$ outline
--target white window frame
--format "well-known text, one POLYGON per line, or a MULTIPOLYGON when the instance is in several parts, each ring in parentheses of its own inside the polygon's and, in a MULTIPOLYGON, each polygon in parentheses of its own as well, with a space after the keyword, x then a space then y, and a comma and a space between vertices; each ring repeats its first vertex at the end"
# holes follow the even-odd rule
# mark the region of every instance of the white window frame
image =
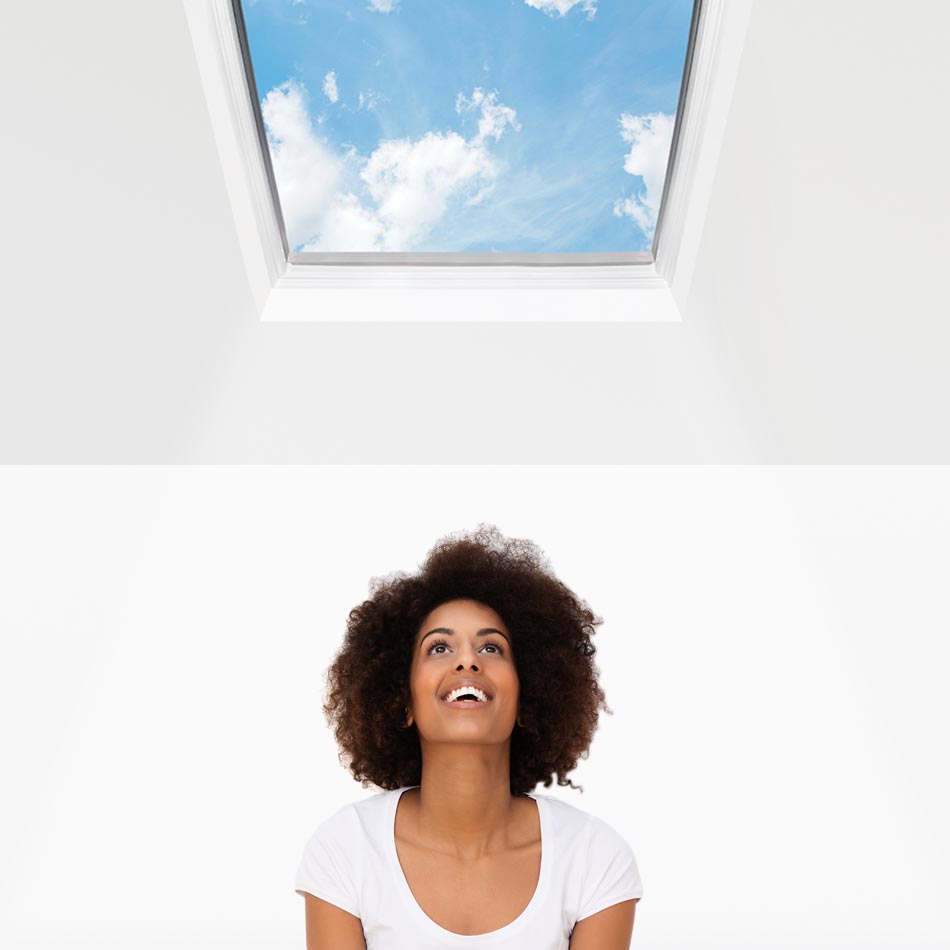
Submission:
POLYGON ((691 34, 690 48, 653 250, 639 254, 598 255, 599 263, 578 265, 579 255, 492 254, 492 263, 471 263, 489 256, 468 254, 387 254, 385 263, 364 263, 368 255, 287 255, 271 175, 262 153, 259 120, 249 94, 243 54, 231 0, 183 0, 252 294, 261 321, 464 321, 679 322, 683 318, 753 0, 702 0, 691 34))

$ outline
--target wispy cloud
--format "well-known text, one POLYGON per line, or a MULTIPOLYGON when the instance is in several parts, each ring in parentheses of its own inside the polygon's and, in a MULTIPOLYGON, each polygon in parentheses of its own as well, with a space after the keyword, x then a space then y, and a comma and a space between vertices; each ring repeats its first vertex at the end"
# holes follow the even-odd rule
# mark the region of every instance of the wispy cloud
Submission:
POLYGON ((389 98, 374 90, 369 90, 364 94, 361 90, 358 94, 358 109, 370 111, 374 110, 379 102, 389 102, 389 98))
POLYGON ((291 248, 303 245, 303 250, 393 251, 410 250, 421 242, 446 213, 452 203, 478 204, 492 191, 498 171, 489 149, 489 139, 497 141, 507 128, 520 130, 515 111, 497 100, 497 93, 475 88, 470 97, 457 95, 456 111, 480 111, 478 131, 468 139, 456 132, 429 131, 419 139, 382 140, 366 159, 353 148, 343 155, 335 154, 315 136, 306 107, 306 89, 293 79, 270 91, 261 104, 291 248), (363 201, 356 192, 363 188, 369 197, 363 201))
POLYGON ((486 95, 481 88, 476 87, 470 100, 461 93, 457 94, 455 107, 457 113, 479 108, 483 111, 479 123, 479 131, 472 141, 481 145, 488 136, 492 136, 497 142, 505 128, 509 125, 516 131, 520 131, 521 127, 516 120, 516 114, 514 110, 497 102, 497 90, 486 95))
POLYGON ((379 12, 386 13, 392 12, 398 5, 398 0, 369 0, 369 8, 379 12))
POLYGON ((330 70, 324 78, 323 89, 325 95, 332 103, 336 103, 339 99, 339 95, 335 72, 334 70, 330 70))
POLYGON ((625 171, 642 179, 644 188, 641 192, 625 199, 617 199, 614 205, 614 214, 620 217, 627 216, 635 222, 647 237, 651 238, 655 229, 662 194, 675 122, 675 116, 657 112, 641 116, 624 113, 621 117, 621 138, 632 146, 625 158, 624 167, 625 171))
POLYGON ((596 0, 524 0, 529 7, 543 11, 549 15, 562 17, 568 13, 575 7, 580 6, 587 14, 588 19, 592 19, 596 13, 596 0))

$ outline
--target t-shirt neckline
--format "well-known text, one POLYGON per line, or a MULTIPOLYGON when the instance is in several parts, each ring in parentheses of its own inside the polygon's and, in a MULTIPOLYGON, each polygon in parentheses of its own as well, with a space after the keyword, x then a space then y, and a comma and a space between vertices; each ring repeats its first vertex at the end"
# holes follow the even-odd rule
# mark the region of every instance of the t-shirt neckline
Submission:
POLYGON ((538 881, 530 900, 519 916, 501 928, 481 934, 459 934, 444 928, 427 915, 415 899, 399 861, 395 840, 395 818, 399 800, 405 791, 421 786, 407 786, 393 791, 388 819, 388 853, 392 870, 396 878, 399 891, 416 918, 434 934, 462 943, 470 943, 474 946, 496 942, 518 933, 530 919, 538 905, 542 902, 547 883, 547 873, 553 859, 551 851, 553 837, 549 830, 548 817, 543 796, 527 793, 537 803, 539 818, 541 842, 541 856, 538 881))

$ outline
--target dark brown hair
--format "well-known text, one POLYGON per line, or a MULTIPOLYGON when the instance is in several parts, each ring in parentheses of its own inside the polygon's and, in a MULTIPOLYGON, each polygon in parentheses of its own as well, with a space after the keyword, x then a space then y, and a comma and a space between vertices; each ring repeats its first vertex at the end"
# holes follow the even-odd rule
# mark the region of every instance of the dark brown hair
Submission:
POLYGON ((545 556, 531 540, 505 538, 493 525, 479 524, 474 532, 447 534, 434 545, 416 575, 397 572, 370 581, 370 597, 350 612, 344 642, 326 674, 326 700, 323 708, 341 749, 340 760, 365 788, 369 783, 388 790, 421 784, 421 750, 416 727, 404 728, 413 645, 420 625, 433 608, 453 599, 470 598, 493 608, 511 631, 519 681, 521 726, 514 726, 510 754, 510 788, 515 796, 532 791, 538 783, 575 786, 566 776, 588 752, 601 708, 612 715, 598 681, 591 636, 603 621, 553 574, 545 556))

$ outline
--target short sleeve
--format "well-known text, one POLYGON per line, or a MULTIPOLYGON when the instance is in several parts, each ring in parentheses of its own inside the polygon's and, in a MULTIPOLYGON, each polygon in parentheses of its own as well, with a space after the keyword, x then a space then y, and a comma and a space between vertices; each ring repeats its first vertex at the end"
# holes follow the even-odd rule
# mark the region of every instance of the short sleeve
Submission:
POLYGON ((635 855, 628 843, 609 824, 592 815, 589 828, 590 833, 584 877, 582 885, 580 907, 577 920, 581 920, 617 903, 642 896, 643 890, 635 855))
POLYGON ((335 829, 329 822, 325 822, 312 834, 305 847, 295 877, 295 891, 301 894, 305 892, 331 903, 356 916, 360 916, 359 905, 351 862, 346 859, 347 852, 343 842, 336 840, 335 829))

